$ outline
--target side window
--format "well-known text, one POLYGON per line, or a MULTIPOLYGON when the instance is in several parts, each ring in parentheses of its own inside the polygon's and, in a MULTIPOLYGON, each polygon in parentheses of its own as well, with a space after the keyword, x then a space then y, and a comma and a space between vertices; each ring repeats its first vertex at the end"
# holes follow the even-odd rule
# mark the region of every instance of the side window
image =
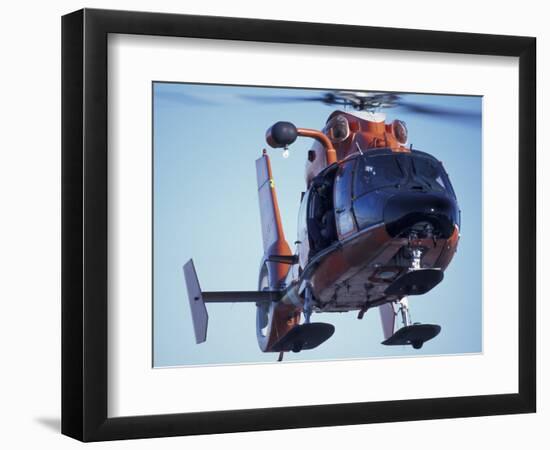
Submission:
POLYGON ((352 232, 355 228, 355 224, 351 208, 352 200, 352 182, 354 166, 357 160, 353 159, 340 166, 336 175, 334 191, 334 208, 337 228, 339 237, 344 237, 352 232))
POLYGON ((355 160, 352 160, 340 166, 338 169, 335 180, 334 199, 334 203, 335 209, 346 208, 351 204, 351 183, 353 167, 355 160))

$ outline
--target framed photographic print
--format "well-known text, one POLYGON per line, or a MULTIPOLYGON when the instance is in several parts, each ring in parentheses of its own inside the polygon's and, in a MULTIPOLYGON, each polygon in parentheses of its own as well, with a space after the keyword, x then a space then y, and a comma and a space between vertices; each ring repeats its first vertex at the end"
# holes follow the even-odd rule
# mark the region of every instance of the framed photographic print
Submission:
POLYGON ((62 174, 63 178, 62 433, 84 441, 106 440, 535 412, 536 397, 536 353, 535 38, 523 37, 86 9, 62 17, 62 174))

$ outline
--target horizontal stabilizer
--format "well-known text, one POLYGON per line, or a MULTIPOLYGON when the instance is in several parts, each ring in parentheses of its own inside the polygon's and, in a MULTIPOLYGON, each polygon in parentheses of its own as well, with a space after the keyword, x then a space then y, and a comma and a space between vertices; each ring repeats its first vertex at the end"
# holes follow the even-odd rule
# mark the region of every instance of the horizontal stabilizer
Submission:
POLYGON ((197 344, 205 341, 207 332, 208 320, 208 314, 205 303, 266 303, 280 301, 282 293, 278 291, 222 291, 202 292, 200 286, 192 258, 191 258, 183 267, 194 330, 197 344))
POLYGON ((203 292, 202 296, 204 303, 262 303, 275 302, 281 299, 281 293, 277 291, 213 291, 211 292, 203 292))
POLYGON ((295 265, 299 263, 299 259, 298 255, 269 255, 267 259, 267 261, 291 265, 295 265))

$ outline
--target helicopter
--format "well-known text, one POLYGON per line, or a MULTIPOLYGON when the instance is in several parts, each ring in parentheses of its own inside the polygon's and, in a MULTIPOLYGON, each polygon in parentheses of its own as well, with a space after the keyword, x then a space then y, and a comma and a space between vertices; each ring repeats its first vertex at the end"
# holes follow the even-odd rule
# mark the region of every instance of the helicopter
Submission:
MULTIPOLYGON (((315 97, 287 97, 280 101, 315 101, 337 108, 330 114, 321 130, 297 127, 293 123, 281 121, 274 124, 266 131, 266 142, 272 149, 281 149, 286 157, 297 138, 310 138, 314 142, 307 153, 305 173, 306 190, 302 192, 298 218, 298 232, 294 251, 288 244, 283 228, 269 155, 265 148, 256 162, 256 171, 263 247, 264 253, 260 265, 257 291, 202 292, 192 258, 183 267, 196 343, 206 342, 208 320, 207 303, 253 303, 256 307, 256 335, 260 351, 278 353, 278 361, 282 361, 284 354, 317 348, 334 334, 336 328, 330 323, 312 321, 313 314, 355 311, 359 320, 371 309, 379 310, 385 346, 406 345, 418 349, 441 332, 441 325, 411 322, 408 297, 425 294, 440 283, 457 250, 460 236, 460 211, 457 198, 449 177, 441 162, 428 153, 414 149, 409 139, 406 123, 399 118, 387 123, 382 109, 400 107, 421 114, 451 117, 467 116, 472 113, 408 102, 399 94, 349 91, 331 91, 315 97)), ((251 100, 263 101, 261 96, 251 100)))

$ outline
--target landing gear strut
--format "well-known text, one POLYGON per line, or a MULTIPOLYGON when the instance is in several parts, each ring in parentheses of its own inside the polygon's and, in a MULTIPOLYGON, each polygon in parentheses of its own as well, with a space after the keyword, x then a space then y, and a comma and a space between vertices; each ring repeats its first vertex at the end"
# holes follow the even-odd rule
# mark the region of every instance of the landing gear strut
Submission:
POLYGON ((309 324, 311 319, 311 317, 313 310, 313 295, 311 291, 311 286, 308 284, 305 289, 305 299, 303 312, 304 316, 304 322, 305 324, 309 324))
POLYGON ((411 325, 410 313, 408 305, 408 301, 407 297, 404 297, 397 302, 396 303, 398 307, 398 313, 400 313, 402 321, 403 326, 405 327, 411 325))
MULTIPOLYGON (((392 309, 388 310, 393 312, 393 321, 396 322, 398 314, 401 317, 402 327, 396 331, 390 336, 386 335, 387 339, 381 343, 385 345, 410 345, 415 349, 421 349, 424 343, 438 335, 441 329, 440 325, 413 323, 412 324, 407 297, 403 297, 399 301, 392 303, 392 309)), ((386 305, 382 305, 384 308, 386 305)))

